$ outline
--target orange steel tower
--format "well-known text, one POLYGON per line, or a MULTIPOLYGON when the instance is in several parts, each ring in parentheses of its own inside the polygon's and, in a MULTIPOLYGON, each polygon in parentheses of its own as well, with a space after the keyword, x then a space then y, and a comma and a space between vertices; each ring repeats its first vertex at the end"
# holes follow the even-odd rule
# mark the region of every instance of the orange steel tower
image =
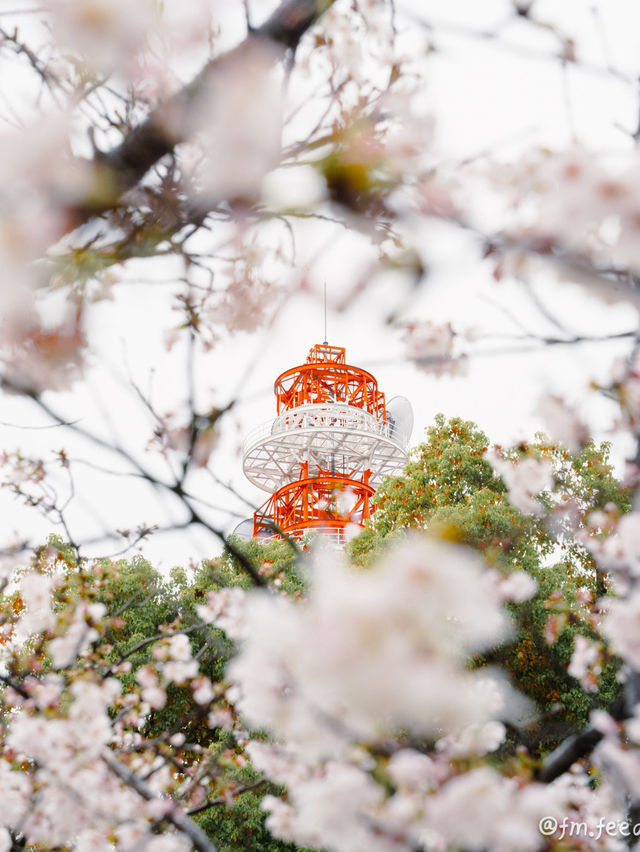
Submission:
POLYGON ((272 495, 253 516, 253 537, 270 538, 283 534, 299 538, 313 530, 327 532, 342 542, 347 524, 365 525, 373 510, 371 499, 381 478, 398 471, 406 459, 405 449, 410 436, 412 416, 410 404, 400 396, 387 405, 374 376, 365 370, 346 364, 345 349, 323 343, 312 347, 305 363, 285 371, 275 381, 277 415, 275 419, 253 431, 246 440, 243 455, 243 468, 248 479, 272 495))

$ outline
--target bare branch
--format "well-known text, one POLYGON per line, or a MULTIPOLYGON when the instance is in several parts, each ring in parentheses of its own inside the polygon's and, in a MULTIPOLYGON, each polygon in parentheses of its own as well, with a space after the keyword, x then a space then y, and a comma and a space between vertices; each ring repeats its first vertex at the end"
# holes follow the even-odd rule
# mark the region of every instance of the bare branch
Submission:
MULTIPOLYGON (((200 813, 210 808, 227 804, 228 799, 224 797, 216 797, 218 798, 208 800, 200 805, 192 808, 186 813, 190 816, 200 813)), ((245 785, 235 790, 231 794, 234 799, 246 792, 254 790, 267 783, 268 779, 264 778, 260 778, 254 782, 245 785)))
MULTIPOLYGON (((200 852, 217 852, 216 848, 209 840, 205 832, 175 805, 164 817, 167 821, 174 825, 176 829, 188 837, 194 848, 200 852)), ((124 783, 136 792, 148 802, 158 797, 146 783, 130 770, 109 751, 105 751, 102 755, 102 760, 113 773, 124 783)))
POLYGON ((94 163, 101 177, 101 184, 113 189, 97 203, 87 200, 85 208, 75 211, 81 218, 73 223, 76 227, 82 220, 116 206, 124 193, 136 185, 149 169, 187 138, 199 108, 199 101, 208 81, 235 55, 255 39, 262 39, 288 50, 294 50, 304 34, 332 4, 335 0, 286 0, 263 25, 251 31, 247 39, 235 49, 208 62, 196 77, 163 104, 159 105, 142 123, 132 129, 119 145, 107 152, 96 152, 94 163))

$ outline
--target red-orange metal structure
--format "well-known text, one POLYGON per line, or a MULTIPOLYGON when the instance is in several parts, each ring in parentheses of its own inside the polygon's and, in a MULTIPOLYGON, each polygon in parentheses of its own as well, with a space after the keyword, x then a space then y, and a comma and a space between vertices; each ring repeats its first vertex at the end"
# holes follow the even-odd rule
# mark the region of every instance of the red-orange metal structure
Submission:
MULTIPOLYGON (((341 541, 348 523, 363 526, 372 514, 374 507, 371 501, 375 489, 369 484, 371 470, 362 467, 337 474, 332 455, 329 468, 316 463, 314 476, 309 476, 309 459, 300 458, 300 478, 282 484, 254 515, 253 528, 254 538, 284 534, 299 538, 311 530, 329 531, 341 541)), ((376 379, 368 371, 346 364, 345 348, 319 344, 312 348, 305 363, 284 372, 276 379, 274 386, 276 398, 279 429, 288 429, 290 419, 286 413, 304 406, 323 405, 325 410, 334 403, 344 419, 344 405, 365 411, 373 429, 386 429, 385 395, 379 390, 376 379)))
POLYGON ((370 501, 375 491, 368 483, 368 470, 362 481, 320 470, 318 477, 308 477, 303 469, 303 478, 287 484, 276 491, 254 516, 254 536, 268 530, 273 533, 280 531, 294 537, 300 537, 307 532, 316 529, 333 532, 341 540, 346 526, 350 522, 363 526, 370 517, 373 507, 370 501))
POLYGON ((382 422, 386 421, 385 396, 378 389, 377 381, 371 373, 345 363, 345 348, 319 344, 312 348, 305 364, 295 367, 284 372, 276 379, 274 386, 276 397, 278 415, 287 410, 309 404, 342 402, 365 410, 372 414, 382 422))

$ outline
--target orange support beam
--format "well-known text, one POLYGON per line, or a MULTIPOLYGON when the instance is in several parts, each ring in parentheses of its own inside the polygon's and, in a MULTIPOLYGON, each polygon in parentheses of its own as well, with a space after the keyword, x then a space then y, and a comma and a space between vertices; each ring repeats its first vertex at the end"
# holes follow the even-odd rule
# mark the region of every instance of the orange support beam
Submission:
POLYGON ((376 491, 368 483, 320 470, 318 477, 307 477, 286 484, 275 492, 254 515, 254 537, 268 530, 272 535, 278 530, 297 538, 312 529, 334 530, 342 538, 344 529, 348 524, 353 523, 361 526, 371 515, 372 510, 371 499, 376 491), (347 505, 341 505, 342 497, 347 505))
POLYGON ((290 369, 282 373, 276 380, 274 386, 277 404, 277 414, 302 405, 324 403, 345 403, 368 411, 382 422, 386 421, 385 395, 379 390, 376 379, 368 371, 345 364, 345 348, 316 345, 311 350, 305 364, 290 369))

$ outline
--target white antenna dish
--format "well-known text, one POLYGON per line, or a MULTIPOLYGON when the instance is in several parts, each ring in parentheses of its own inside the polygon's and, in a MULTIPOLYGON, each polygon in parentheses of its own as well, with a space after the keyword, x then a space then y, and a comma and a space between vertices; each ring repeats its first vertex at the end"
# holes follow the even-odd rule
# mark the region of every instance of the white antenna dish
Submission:
POLYGON ((238 523, 232 534, 246 540, 249 540, 253 538, 253 518, 247 518, 238 523))
POLYGON ((413 430, 414 418, 413 409, 408 399, 403 396, 396 396, 389 401, 386 410, 387 420, 390 427, 390 437, 395 439, 405 447, 409 444, 413 430))

